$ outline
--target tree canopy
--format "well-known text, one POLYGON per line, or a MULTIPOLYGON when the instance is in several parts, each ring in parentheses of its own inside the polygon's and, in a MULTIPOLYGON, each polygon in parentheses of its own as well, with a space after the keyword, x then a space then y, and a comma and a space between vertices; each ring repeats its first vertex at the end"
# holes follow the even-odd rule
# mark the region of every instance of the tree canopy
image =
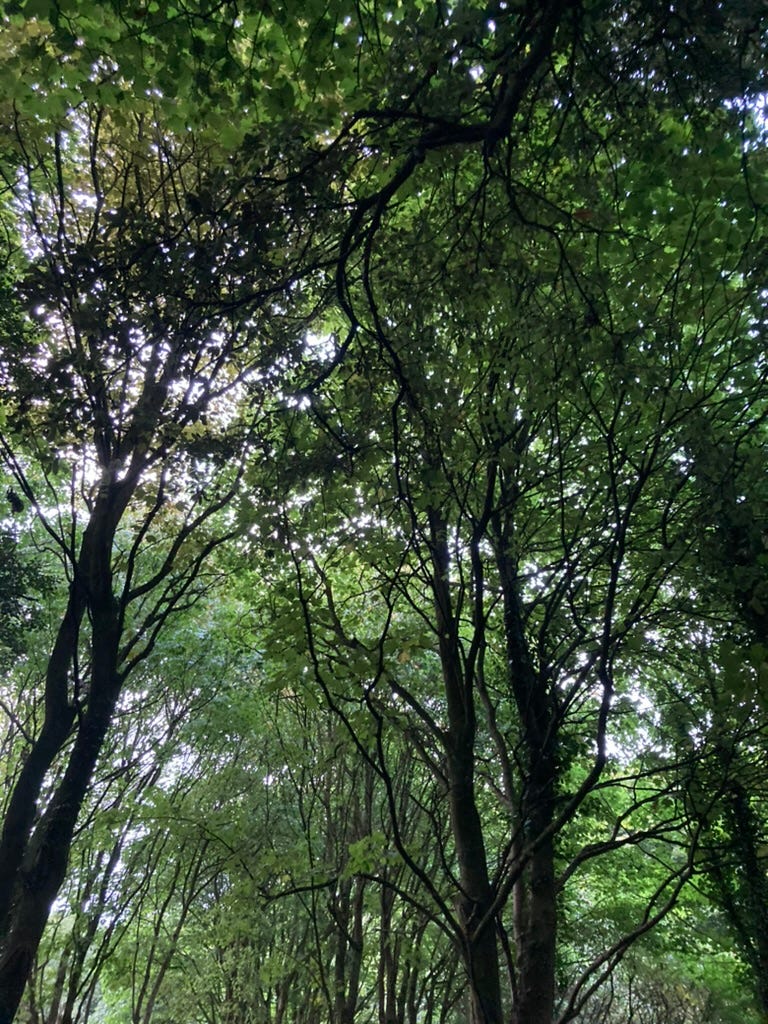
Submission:
POLYGON ((0 1021, 237 1024, 762 1021, 768 1013, 766 838, 766 333, 767 153, 763 115, 767 18, 762 3, 460 2, 140 3, 22 0, 2 4, 0 420, 4 513, 0 526, 0 693, 4 786, 0 843, 0 1021))

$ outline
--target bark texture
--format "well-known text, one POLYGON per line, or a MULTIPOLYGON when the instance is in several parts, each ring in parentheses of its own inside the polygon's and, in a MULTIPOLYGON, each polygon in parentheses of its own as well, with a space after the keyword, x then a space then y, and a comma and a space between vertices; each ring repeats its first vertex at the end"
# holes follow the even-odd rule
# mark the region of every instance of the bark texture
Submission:
POLYGON ((476 716, 473 678, 468 678, 461 654, 457 619, 452 607, 449 580, 449 557, 446 525, 433 514, 431 523, 433 563, 433 585, 441 664, 448 712, 447 751, 447 772, 451 827, 458 865, 461 890, 458 901, 458 917, 462 935, 462 956, 469 980, 471 1024, 501 1024, 503 1016, 498 951, 494 917, 489 912, 493 899, 482 825, 475 792, 475 758, 476 716))

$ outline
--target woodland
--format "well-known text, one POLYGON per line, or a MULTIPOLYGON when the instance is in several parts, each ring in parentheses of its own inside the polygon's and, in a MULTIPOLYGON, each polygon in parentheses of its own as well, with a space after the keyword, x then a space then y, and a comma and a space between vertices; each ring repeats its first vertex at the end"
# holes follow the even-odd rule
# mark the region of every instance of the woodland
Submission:
POLYGON ((750 0, 1 0, 0 38, 0 1024, 764 1024, 768 1019, 768 138, 768 9, 750 0))

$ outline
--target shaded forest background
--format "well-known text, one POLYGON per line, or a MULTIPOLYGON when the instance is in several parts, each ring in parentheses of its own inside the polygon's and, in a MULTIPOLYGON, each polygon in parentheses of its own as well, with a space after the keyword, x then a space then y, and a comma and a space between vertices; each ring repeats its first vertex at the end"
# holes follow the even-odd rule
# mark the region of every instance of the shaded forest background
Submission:
POLYGON ((0 477, 5 498, 0 521, 0 1023, 47 1024, 757 1024, 768 1019, 768 489, 766 14, 762 2, 302 0, 270 2, 9 0, 0 5, 0 477))

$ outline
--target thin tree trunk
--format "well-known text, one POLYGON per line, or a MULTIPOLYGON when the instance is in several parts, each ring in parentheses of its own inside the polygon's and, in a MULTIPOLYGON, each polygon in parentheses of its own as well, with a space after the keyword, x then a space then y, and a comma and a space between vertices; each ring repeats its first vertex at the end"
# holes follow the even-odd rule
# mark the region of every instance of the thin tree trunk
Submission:
POLYGON ((130 487, 116 487, 99 497, 84 535, 68 603, 50 658, 46 678, 46 712, 44 724, 13 790, 0 844, 0 1024, 11 1024, 22 997, 53 902, 63 882, 77 819, 113 714, 122 681, 118 671, 120 618, 112 590, 111 549, 116 527, 130 493, 130 487), (89 693, 76 695, 71 692, 71 673, 77 657, 81 626, 87 608, 91 623, 91 668, 89 693), (75 725, 75 736, 64 773, 44 811, 35 824, 43 784, 75 725))
POLYGON ((476 725, 473 684, 464 674, 456 618, 452 609, 449 576, 450 571, 446 525, 432 512, 430 520, 434 570, 432 584, 434 593, 440 657, 448 710, 447 756, 446 773, 448 782, 451 828, 457 856, 461 891, 458 900, 458 912, 462 935, 461 953, 470 982, 470 1024, 502 1024, 502 1009, 499 963, 494 919, 488 912, 492 902, 492 895, 482 825, 475 794, 475 743, 476 725))
POLYGON ((545 675, 534 667, 526 642, 523 615, 519 597, 516 567, 508 552, 513 550, 507 526, 496 522, 496 560, 499 571, 504 604, 504 622, 510 686, 515 702, 521 726, 521 764, 525 773, 522 789, 523 795, 519 812, 522 836, 516 851, 528 859, 516 884, 513 898, 517 971, 517 982, 512 1016, 513 1024, 551 1024, 554 1012, 557 916, 553 841, 549 833, 554 813, 554 795, 557 778, 557 761, 554 753, 557 734, 556 706, 545 675))
POLYGON ((555 986, 555 951, 557 928, 557 915, 553 847, 551 840, 546 840, 532 854, 530 862, 519 883, 525 890, 523 897, 525 909, 523 926, 518 935, 518 990, 512 1018, 514 1024, 551 1024, 553 1017, 555 986))
POLYGON ((462 891, 459 901, 459 913, 464 942, 463 955, 470 980, 470 1024, 496 1024, 502 1020, 500 982, 497 941, 492 918, 486 919, 492 900, 481 821, 477 808, 474 789, 473 762, 474 752, 466 749, 458 752, 452 751, 448 759, 449 794, 452 828, 459 865, 459 875, 462 891), (478 924, 485 919, 484 925, 478 931, 478 924))
POLYGON ((0 961, 0 1024, 10 1024, 18 1006, 48 918, 51 905, 64 879, 75 824, 111 717, 117 695, 117 685, 90 704, 76 739, 66 772, 51 802, 32 835, 20 872, 19 883, 3 945, 3 955, 0 961))

